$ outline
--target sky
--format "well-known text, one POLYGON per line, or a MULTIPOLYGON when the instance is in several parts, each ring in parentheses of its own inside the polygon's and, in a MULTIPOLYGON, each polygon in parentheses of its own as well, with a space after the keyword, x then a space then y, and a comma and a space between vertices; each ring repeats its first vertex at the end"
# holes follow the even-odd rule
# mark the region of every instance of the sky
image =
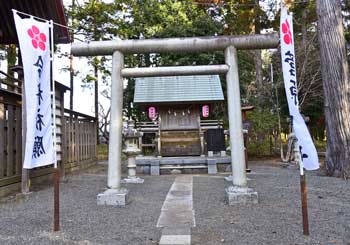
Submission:
MULTIPOLYGON (((74 79, 74 87, 73 110, 89 115, 94 116, 94 88, 93 85, 90 89, 82 87, 82 79, 88 74, 93 74, 91 70, 91 66, 87 65, 87 59, 82 57, 74 57, 73 62, 73 66, 75 71, 79 71, 79 73, 74 79)), ((59 57, 56 54, 55 59, 55 70, 54 77, 55 75, 55 80, 69 87, 70 85, 70 73, 66 70, 61 69, 69 66, 69 61, 68 57, 59 57)), ((65 45, 59 45, 62 52, 70 54, 70 50, 71 46, 69 43, 65 45)), ((99 101, 103 104, 104 108, 108 108, 109 101, 100 96, 99 101)), ((65 95, 65 107, 69 109, 69 91, 65 95)), ((101 83, 99 85, 99 91, 105 90, 106 86, 101 83)))

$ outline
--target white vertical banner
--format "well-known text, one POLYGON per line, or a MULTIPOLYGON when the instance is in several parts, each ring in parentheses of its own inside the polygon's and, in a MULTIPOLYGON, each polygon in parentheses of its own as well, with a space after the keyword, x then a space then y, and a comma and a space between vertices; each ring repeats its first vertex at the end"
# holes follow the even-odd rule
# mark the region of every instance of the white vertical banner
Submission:
POLYGON ((297 86, 296 67, 294 43, 293 24, 293 20, 292 15, 289 15, 286 7, 282 4, 281 15, 280 28, 281 50, 281 60, 283 71, 283 75, 286 94, 293 127, 298 142, 302 164, 306 170, 315 170, 319 168, 319 162, 317 152, 308 129, 302 116, 299 111, 299 106, 297 86))
POLYGON ((45 22, 36 21, 33 17, 27 18, 21 18, 14 9, 13 13, 18 36, 19 44, 22 58, 24 73, 27 127, 26 134, 25 154, 23 168, 29 169, 42 166, 49 165, 55 163, 55 150, 53 144, 52 111, 51 107, 50 70, 50 27, 52 27, 49 21, 45 22))

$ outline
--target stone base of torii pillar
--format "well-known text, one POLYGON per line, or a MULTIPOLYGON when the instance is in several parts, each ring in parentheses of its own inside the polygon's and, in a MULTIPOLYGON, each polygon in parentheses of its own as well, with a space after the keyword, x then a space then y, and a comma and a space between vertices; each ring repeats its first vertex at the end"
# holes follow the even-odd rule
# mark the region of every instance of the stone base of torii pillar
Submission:
POLYGON ((227 204, 231 205, 244 204, 252 203, 253 204, 257 204, 258 202, 258 193, 252 189, 247 187, 243 187, 231 186, 225 189, 225 195, 227 204))
POLYGON ((121 188, 117 189, 108 189, 102 193, 98 194, 97 197, 97 204, 99 205, 118 206, 125 206, 128 202, 128 190, 124 188, 121 188))

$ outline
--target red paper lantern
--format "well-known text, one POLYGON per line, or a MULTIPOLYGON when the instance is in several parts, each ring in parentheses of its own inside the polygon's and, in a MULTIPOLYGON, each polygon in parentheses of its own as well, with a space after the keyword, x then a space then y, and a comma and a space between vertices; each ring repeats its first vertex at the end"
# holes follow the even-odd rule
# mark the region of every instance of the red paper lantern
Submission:
POLYGON ((205 118, 209 117, 209 105, 203 105, 202 108, 202 116, 205 118))
POLYGON ((149 107, 148 110, 148 117, 152 120, 156 118, 156 108, 152 106, 153 107, 149 107))

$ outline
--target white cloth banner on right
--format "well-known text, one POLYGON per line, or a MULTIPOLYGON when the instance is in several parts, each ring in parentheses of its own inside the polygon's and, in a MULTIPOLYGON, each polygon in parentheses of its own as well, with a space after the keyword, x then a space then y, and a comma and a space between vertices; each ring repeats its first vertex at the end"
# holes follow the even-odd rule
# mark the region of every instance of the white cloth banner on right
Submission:
POLYGON ((50 88, 50 41, 49 43, 50 32, 49 28, 53 26, 48 22, 43 22, 37 21, 33 18, 21 18, 15 10, 13 13, 17 31, 20 49, 22 58, 24 73, 25 94, 26 104, 26 116, 27 124, 25 148, 25 154, 23 168, 30 169, 55 163, 55 150, 53 146, 53 139, 52 116, 50 88))
POLYGON ((285 89, 294 132, 298 141, 299 148, 303 165, 306 170, 315 170, 319 168, 319 161, 316 149, 304 120, 299 111, 299 105, 297 89, 297 84, 295 54, 294 44, 293 25, 293 19, 291 15, 289 15, 285 6, 283 6, 281 12, 280 30, 281 48, 281 61, 283 70, 283 74, 285 89))

